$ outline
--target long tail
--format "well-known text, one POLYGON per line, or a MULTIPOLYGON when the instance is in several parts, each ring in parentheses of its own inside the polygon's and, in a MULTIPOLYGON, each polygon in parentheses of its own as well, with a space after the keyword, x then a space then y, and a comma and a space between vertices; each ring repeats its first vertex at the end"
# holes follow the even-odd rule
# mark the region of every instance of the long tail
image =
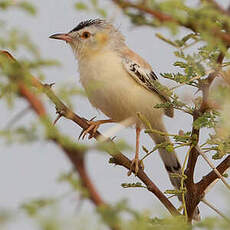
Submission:
MULTIPOLYGON (((158 150, 161 158, 168 173, 170 181, 175 188, 179 190, 181 185, 181 178, 179 177, 172 176, 173 173, 180 174, 181 174, 181 165, 179 161, 175 152, 176 151, 168 151, 164 148, 159 148, 158 150)), ((164 142, 170 142, 169 138, 166 136, 162 136, 158 134, 152 133, 149 134, 156 144, 160 144, 164 142)), ((166 131, 164 130, 159 130, 164 132, 166 131)))
MULTIPOLYGON (((164 148, 159 148, 158 150, 161 158, 163 162, 169 176, 169 178, 172 184, 175 188, 179 190, 181 186, 181 178, 179 177, 172 176, 172 173, 181 174, 181 165, 174 150, 169 152, 164 148)), ((164 136, 154 133, 149 133, 150 137, 153 139, 156 144, 160 144, 164 142, 169 142, 170 144, 170 138, 169 140, 168 136, 164 136)), ((200 215, 199 208, 197 207, 194 213, 193 219, 199 221, 200 219, 200 215)), ((163 132, 167 132, 162 123, 162 125, 159 129, 159 127, 158 125, 158 130, 163 132)), ((180 201, 182 200, 181 196, 177 196, 180 201)))

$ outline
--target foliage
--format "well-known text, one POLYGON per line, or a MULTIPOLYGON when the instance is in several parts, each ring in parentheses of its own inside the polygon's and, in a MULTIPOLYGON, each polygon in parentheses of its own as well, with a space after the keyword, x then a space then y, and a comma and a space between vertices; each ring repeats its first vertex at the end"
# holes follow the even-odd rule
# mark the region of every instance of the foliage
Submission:
POLYGON ((75 4, 75 8, 78 10, 83 11, 95 11, 99 16, 100 14, 100 16, 105 18, 107 16, 107 12, 106 11, 103 7, 101 7, 99 3, 101 2, 97 0, 90 0, 88 5, 85 1, 79 1, 75 4))
MULTIPOLYGON (((177 134, 171 134, 152 129, 147 119, 140 112, 137 117, 148 126, 144 133, 155 133, 172 138, 172 143, 166 142, 156 145, 150 150, 142 146, 145 156, 141 159, 141 163, 159 148, 164 148, 171 152, 180 147, 189 147, 183 166, 182 175, 171 174, 172 177, 179 177, 183 183, 180 190, 166 190, 165 194, 182 196, 183 205, 186 209, 186 182, 187 176, 185 168, 189 158, 198 143, 201 151, 210 156, 214 160, 226 159, 230 152, 230 124, 229 120, 230 104, 230 92, 229 87, 230 81, 229 62, 230 33, 230 13, 221 6, 215 5, 214 1, 204 0, 194 7, 189 5, 185 0, 164 0, 131 1, 112 1, 121 8, 122 13, 128 17, 135 26, 147 25, 151 28, 166 28, 172 35, 156 33, 157 37, 167 45, 173 46, 175 58, 174 66, 177 72, 162 73, 161 76, 174 82, 176 86, 168 90, 160 86, 157 82, 153 82, 154 86, 166 93, 171 101, 154 106, 159 109, 172 107, 185 113, 194 118, 190 131, 184 132, 180 126, 177 134), (183 98, 177 95, 177 88, 186 86, 196 90, 201 94, 193 96, 191 103, 187 103, 183 98), (225 82, 210 90, 211 83, 217 76, 223 78, 225 82), (209 136, 201 143, 199 134, 201 129, 208 130, 209 136)), ((143 230, 204 229, 228 229, 230 224, 226 220, 217 218, 206 218, 202 221, 191 226, 184 215, 176 217, 157 219, 155 211, 139 211, 130 207, 129 203, 123 200, 114 204, 105 204, 101 201, 97 201, 95 211, 89 215, 87 221, 80 222, 81 218, 74 213, 73 218, 66 216, 61 219, 57 210, 62 209, 61 203, 65 197, 69 197, 69 193, 59 197, 33 199, 22 204, 19 211, 25 213, 42 229, 50 230, 55 229, 64 229, 70 225, 69 229, 80 227, 84 229, 133 229, 143 230), (96 224, 89 226, 90 221, 96 217, 96 224)), ((32 72, 40 79, 45 80, 44 68, 58 66, 58 61, 44 59, 26 32, 13 27, 7 27, 7 20, 1 20, 0 27, 1 34, 0 39, 0 48, 8 50, 15 54, 21 50, 26 52, 25 58, 10 62, 7 57, 0 56, 0 99, 5 101, 8 109, 14 112, 16 103, 23 97, 20 90, 21 84, 29 88, 34 94, 40 98, 42 93, 49 94, 43 87, 34 87, 32 72)), ((66 152, 68 157, 72 158, 81 163, 89 151, 96 150, 100 152, 109 152, 113 157, 118 151, 129 150, 130 146, 123 141, 117 141, 115 146, 111 141, 91 145, 78 143, 74 138, 66 135, 53 124, 49 115, 40 115, 38 120, 24 123, 22 119, 27 112, 27 108, 11 119, 7 125, 1 126, 0 137, 6 144, 29 143, 40 140, 53 142, 66 152)), ((88 199, 93 201, 91 186, 87 184, 84 163, 73 171, 60 175, 58 181, 67 183, 72 194, 79 194, 81 199, 88 199)), ((0 0, 0 9, 6 11, 13 9, 27 13, 29 17, 36 16, 38 10, 28 1, 0 0)), ((103 2, 98 0, 77 1, 74 6, 77 11, 96 12, 100 17, 105 17, 111 12, 103 6, 103 2)), ((76 96, 86 96, 82 90, 71 85, 63 85, 56 90, 58 97, 72 108, 72 99, 76 96)), ((10 211, 0 210, 0 228, 6 224, 13 222, 11 218, 17 210, 10 211)), ((121 183, 122 188, 131 189, 144 189, 143 193, 152 189, 138 181, 134 183, 121 183)), ((112 157, 109 162, 116 165, 120 163, 112 157)), ((57 113, 62 116, 61 111, 57 109, 57 113)))

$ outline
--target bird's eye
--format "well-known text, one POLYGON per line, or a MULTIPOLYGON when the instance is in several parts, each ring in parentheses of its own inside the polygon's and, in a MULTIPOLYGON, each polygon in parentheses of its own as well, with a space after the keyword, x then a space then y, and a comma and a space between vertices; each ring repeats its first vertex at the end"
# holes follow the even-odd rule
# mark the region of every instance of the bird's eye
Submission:
POLYGON ((86 31, 82 33, 82 38, 86 39, 90 37, 91 34, 88 32, 86 31))

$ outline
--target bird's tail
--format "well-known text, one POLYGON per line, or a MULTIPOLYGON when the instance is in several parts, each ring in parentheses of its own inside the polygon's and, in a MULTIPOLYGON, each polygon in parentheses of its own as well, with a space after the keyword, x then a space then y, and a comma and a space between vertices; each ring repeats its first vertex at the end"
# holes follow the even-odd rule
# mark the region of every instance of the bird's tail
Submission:
MULTIPOLYGON (((179 190, 181 185, 181 179, 180 177, 176 177, 175 174, 181 174, 181 165, 174 150, 170 151, 167 151, 165 147, 160 147, 162 148, 158 148, 159 153, 162 160, 169 176, 169 178, 172 184, 175 188, 179 190)), ((171 142, 167 136, 163 136, 155 133, 151 133, 149 134, 156 144, 169 143, 171 142)), ((164 130, 160 130, 164 132, 166 131, 164 130)))
MULTIPOLYGON (((173 186, 178 190, 180 190, 181 184, 181 179, 180 177, 176 177, 175 174, 181 174, 181 165, 174 150, 170 151, 166 151, 168 150, 164 147, 160 147, 162 148, 158 148, 159 153, 162 160, 169 176, 169 178, 173 186)), ((169 140, 168 136, 163 136, 156 133, 149 133, 150 137, 153 139, 156 144, 169 143, 170 143, 170 138, 169 140)), ((199 208, 197 207, 194 213, 193 219, 199 221, 200 219, 200 215, 199 208)), ((160 131, 158 126, 158 129, 159 131, 167 133, 164 127, 163 128, 163 124, 161 129, 160 131)), ((180 197, 179 195, 178 198, 181 202, 182 198, 181 195, 180 197)))

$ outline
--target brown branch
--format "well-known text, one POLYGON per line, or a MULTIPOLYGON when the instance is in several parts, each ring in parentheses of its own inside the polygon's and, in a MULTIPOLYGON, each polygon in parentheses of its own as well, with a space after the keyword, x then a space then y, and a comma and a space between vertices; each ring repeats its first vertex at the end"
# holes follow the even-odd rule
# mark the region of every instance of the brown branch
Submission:
MULTIPOLYGON (((198 195, 197 187, 195 186, 194 181, 194 173, 195 167, 199 154, 194 146, 198 143, 200 130, 193 127, 192 132, 193 142, 190 147, 192 147, 188 160, 187 166, 185 172, 185 174, 187 177, 185 181, 185 185, 187 190, 186 193, 186 206, 188 218, 188 221, 191 222, 194 216, 194 212, 196 208, 202 197, 201 194, 198 195)), ((199 111, 195 109, 193 116, 193 123, 199 116, 199 111)))
MULTIPOLYGON (((81 180, 82 184, 87 190, 89 195, 89 199, 93 202, 95 206, 105 206, 109 207, 109 205, 105 203, 97 191, 89 176, 85 167, 84 157, 83 153, 76 149, 72 149, 67 147, 60 143, 57 139, 53 138, 48 138, 60 147, 68 157, 78 173, 81 180)), ((18 91, 19 95, 23 97, 30 105, 30 108, 37 114, 39 118, 44 118, 47 114, 44 106, 42 102, 38 97, 38 96, 33 93, 30 88, 26 85, 20 80, 18 82, 18 91)), ((4 51, 0 51, 0 55, 4 55, 2 56, 7 57, 12 61, 16 61, 8 52, 4 51)), ((33 78, 32 81, 34 86, 38 87, 40 85, 39 81, 36 80, 38 79, 33 78)), ((110 226, 110 223, 107 222, 111 229, 114 230, 120 230, 119 226, 110 226)))
MULTIPOLYGON (((53 92, 48 85, 43 85, 42 83, 38 83, 39 87, 43 87, 44 91, 46 94, 55 105, 58 112, 68 119, 72 120, 74 122, 84 129, 87 129, 89 126, 87 122, 84 118, 79 117, 78 115, 74 113, 66 106, 60 100, 53 92)), ((159 199, 172 215, 179 215, 179 213, 177 210, 167 198, 150 179, 145 173, 144 171, 140 169, 137 175, 138 178, 147 186, 148 190, 152 192, 159 199)), ((114 151, 108 151, 108 152, 113 158, 114 163, 122 166, 129 170, 131 166, 131 161, 119 151, 115 154, 114 155, 114 151)), ((95 139, 97 139, 102 135, 97 131, 94 136, 95 139)), ((113 143, 111 139, 106 140, 113 146, 113 149, 116 148, 115 144, 113 143)))
POLYGON ((228 17, 230 14, 230 12, 229 11, 225 9, 214 0, 202 0, 202 2, 207 2, 211 5, 216 9, 222 13, 222 14, 226 14, 228 17))
MULTIPOLYGON (((74 166, 78 173, 83 185, 87 190, 88 191, 90 200, 97 206, 109 206, 103 200, 95 188, 88 174, 85 166, 85 162, 83 153, 78 152, 74 149, 71 150, 66 147, 62 145, 61 146, 60 146, 62 149, 64 151, 74 166)), ((59 143, 54 140, 58 145, 59 143)))
MULTIPOLYGON (((89 126, 86 120, 87 119, 82 118, 70 110, 54 93, 51 89, 50 85, 44 84, 43 84, 38 80, 35 77, 31 76, 31 81, 33 86, 34 86, 40 90, 42 90, 56 106, 57 112, 66 118, 71 120, 82 128, 86 130, 89 126)), ((168 210, 172 215, 181 215, 178 211, 174 206, 168 199, 158 188, 145 173, 142 169, 139 169, 137 176, 147 187, 149 191, 153 193, 162 203, 168 210)), ((112 157, 114 163, 122 166, 129 170, 131 166, 131 161, 119 151, 116 151, 116 155, 114 152, 114 148, 115 150, 117 148, 111 139, 107 139, 108 143, 110 143, 113 147, 113 151, 108 151, 108 152, 112 157)), ((94 138, 98 139, 101 134, 97 131, 94 136, 94 138)), ((70 158, 71 160, 73 156, 71 154, 70 158)))
POLYGON ((220 211, 209 202, 205 199, 203 197, 202 202, 214 211, 219 215, 225 219, 226 221, 230 222, 230 219, 227 217, 220 211))
MULTIPOLYGON (((85 166, 82 154, 75 149, 69 149, 65 146, 59 143, 57 139, 52 138, 51 140, 61 147, 68 157, 72 163, 79 174, 79 175, 84 186, 88 191, 90 196, 89 197, 92 202, 97 206, 102 205, 106 205, 106 203, 104 202, 95 188, 89 177, 85 168, 85 166)), ((24 97, 29 103, 31 107, 34 111, 39 117, 44 117, 46 116, 46 112, 44 107, 42 103, 31 91, 31 90, 21 83, 19 85, 19 89, 20 95, 24 97)))
MULTIPOLYGON (((201 181, 196 184, 199 189, 200 194, 201 193, 204 193, 205 191, 211 183, 212 183, 217 179, 219 178, 215 171, 213 169, 212 171, 202 178, 201 181)), ((230 155, 226 157, 216 168, 221 175, 230 167, 230 155)))
POLYGON ((18 85, 19 89, 19 91, 20 95, 26 99, 32 107, 32 108, 36 114, 40 117, 42 117, 46 116, 46 113, 45 108, 42 102, 27 88, 24 84, 20 82, 18 85))
MULTIPOLYGON (((172 16, 159 11, 145 6, 146 5, 141 4, 137 4, 129 1, 117 0, 111 0, 122 9, 131 8, 139 10, 141 12, 143 12, 152 16, 158 20, 163 23, 166 22, 172 22, 178 24, 178 25, 191 30, 194 32, 198 33, 199 31, 196 24, 188 21, 189 22, 184 22, 176 19, 172 17, 172 16)), ((222 32, 221 30, 217 28, 214 28, 210 31, 215 38, 215 36, 221 39, 226 45, 230 45, 230 33, 226 32, 222 32)))
POLYGON ((142 4, 137 4, 127 1, 116 0, 112 0, 113 2, 121 8, 124 9, 129 8, 133 8, 139 10, 152 16, 159 20, 159 21, 163 23, 164 22, 177 22, 177 20, 176 20, 169 15, 163 13, 157 10, 151 9, 142 4))
MULTIPOLYGON (((185 182, 187 190, 186 201, 186 206, 188 213, 188 220, 192 221, 195 209, 203 197, 203 193, 200 189, 198 185, 194 184, 194 173, 195 167, 199 154, 196 148, 196 144, 198 143, 200 130, 193 127, 192 132, 192 137, 193 141, 190 147, 193 145, 194 146, 191 150, 188 161, 186 170, 185 171, 187 178, 185 182)), ((149 8, 142 4, 136 4, 129 1, 113 0, 113 2, 123 9, 130 8, 136 9, 140 11, 150 15, 154 17, 163 23, 166 22, 172 22, 184 27, 190 29, 195 32, 199 32, 197 26, 192 23, 188 22, 185 23, 178 20, 169 15, 167 15, 160 11, 149 8)), ((195 110, 193 114, 193 122, 205 112, 210 107, 209 98, 209 89, 213 81, 217 75, 219 71, 215 71, 208 76, 209 77, 202 82, 201 88, 203 95, 203 99, 200 108, 195 110)), ((224 41, 227 47, 230 45, 230 34, 227 32, 223 32, 218 29, 213 28, 212 32, 213 36, 219 37, 223 41, 224 41)), ((223 9, 213 0, 207 0, 215 6, 218 10, 223 12, 223 9)), ((224 58, 224 54, 221 52, 216 63, 221 64, 224 58)), ((211 180, 211 178, 207 177, 211 180)))
MULTIPOLYGON (((198 129, 193 126, 191 137, 192 137, 193 141, 190 146, 194 146, 191 150, 188 161, 187 166, 185 173, 187 177, 185 181, 186 187, 187 188, 186 205, 188 213, 188 220, 191 221, 193 217, 195 209, 204 196, 204 190, 201 189, 199 185, 194 183, 194 172, 196 164, 198 157, 200 154, 198 150, 197 146, 199 139, 199 137, 200 129, 198 129)), ((200 84, 200 89, 202 92, 202 101, 200 107, 200 108, 195 109, 193 115, 193 123, 205 112, 209 109, 209 93, 210 87, 213 81, 218 75, 218 71, 219 67, 218 66, 217 70, 209 74, 207 78, 204 80, 200 81, 201 85, 200 84)), ((224 54, 221 52, 218 57, 217 60, 217 64, 220 66, 222 63, 224 58, 224 54)))
POLYGON ((216 168, 213 163, 209 160, 205 153, 203 152, 202 151, 198 145, 197 146, 197 151, 199 152, 200 156, 204 157, 203 158, 207 163, 213 170, 217 175, 218 177, 229 190, 230 192, 230 186, 225 179, 221 174, 216 168))
POLYGON ((121 8, 125 9, 126 8, 134 8, 144 12, 151 15, 156 18, 161 22, 178 22, 175 19, 168 15, 156 10, 152 9, 149 8, 142 4, 137 4, 127 1, 115 0, 111 0, 121 8))
MULTIPOLYGON (((72 112, 69 108, 62 103, 59 99, 47 85, 43 85, 45 93, 56 106, 58 112, 62 114, 65 117, 73 121, 77 124, 83 129, 87 129, 89 126, 86 120, 80 117, 76 114, 72 112)), ((152 192, 159 199, 172 215, 179 214, 177 210, 167 198, 150 179, 141 168, 138 172, 137 177, 147 186, 148 190, 152 192)), ((119 151, 115 154, 114 155, 114 151, 108 151, 108 152, 113 158, 114 163, 122 166, 129 170, 131 166, 131 161, 119 151)), ((94 136, 95 139, 97 139, 102 135, 97 131, 94 136)), ((111 139, 106 140, 113 146, 113 149, 116 148, 115 144, 113 143, 111 139)), ((42 85, 41 82, 40 85, 42 85)))

